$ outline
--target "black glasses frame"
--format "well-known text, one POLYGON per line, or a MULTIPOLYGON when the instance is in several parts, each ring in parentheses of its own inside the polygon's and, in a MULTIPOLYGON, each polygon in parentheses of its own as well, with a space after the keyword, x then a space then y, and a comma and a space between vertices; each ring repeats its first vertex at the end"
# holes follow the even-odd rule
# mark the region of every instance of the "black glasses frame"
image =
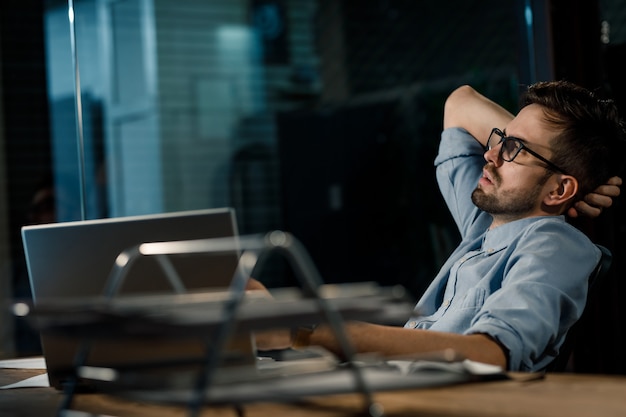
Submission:
POLYGON ((498 128, 493 128, 487 142, 486 150, 489 150, 501 143, 502 143, 499 153, 499 158, 506 162, 512 162, 520 152, 522 149, 546 164, 550 170, 559 172, 566 175, 566 171, 556 165, 552 162, 526 146, 521 139, 511 136, 507 136, 498 128), (504 149, 508 141, 513 141, 517 145, 514 153, 509 159, 503 157, 504 149), (496 135, 499 139, 496 144, 491 144, 492 140, 496 135))

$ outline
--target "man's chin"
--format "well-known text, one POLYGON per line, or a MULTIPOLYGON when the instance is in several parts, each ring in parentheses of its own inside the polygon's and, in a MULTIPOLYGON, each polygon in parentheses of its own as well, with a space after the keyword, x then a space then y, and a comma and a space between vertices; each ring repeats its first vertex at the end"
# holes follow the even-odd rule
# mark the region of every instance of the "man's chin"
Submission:
POLYGON ((471 195, 472 203, 473 201, 475 205, 476 203, 476 201, 474 200, 479 200, 485 198, 486 196, 486 194, 482 187, 479 184, 474 190, 471 195))
POLYGON ((487 194, 485 192, 479 185, 472 193, 471 198, 472 201, 475 206, 484 211, 488 211, 492 204, 490 203, 493 198, 487 194))

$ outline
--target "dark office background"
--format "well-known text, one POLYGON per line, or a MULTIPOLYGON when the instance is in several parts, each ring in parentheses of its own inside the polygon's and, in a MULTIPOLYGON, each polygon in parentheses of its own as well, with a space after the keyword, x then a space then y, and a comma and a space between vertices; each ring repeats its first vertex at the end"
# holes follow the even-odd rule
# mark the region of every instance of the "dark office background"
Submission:
MULTIPOLYGON (((470 83, 514 112, 521 86, 542 79, 569 79, 616 101, 626 115, 626 5, 623 0, 466 1, 431 2, 415 0, 319 0, 315 23, 315 49, 321 58, 319 69, 296 66, 290 70, 288 87, 276 92, 273 120, 277 142, 275 150, 254 142, 235 153, 229 203, 237 209, 240 230, 247 234, 281 227, 303 240, 327 282, 366 281, 404 285, 417 299, 457 240, 457 234, 437 191, 432 164, 440 131, 443 102, 448 92, 463 83, 470 83), (534 10, 534 27, 530 34, 524 17, 527 6, 534 10), (311 89, 317 80, 322 89, 311 89)), ((50 103, 46 91, 47 77, 43 18, 46 8, 57 2, 26 0, 0 5, 0 88, 2 108, 1 130, 6 186, 5 202, 8 249, 15 275, 19 275, 23 256, 19 230, 25 221, 33 193, 52 172, 50 138, 55 128, 51 121, 61 109, 72 109, 73 103, 50 103)), ((626 373, 626 309, 621 301, 625 288, 626 225, 623 214, 623 197, 597 220, 574 220, 575 224, 614 253, 613 267, 606 281, 600 282, 576 333, 573 369, 582 372, 626 373)), ((287 31, 265 41, 264 65, 289 66, 291 59, 287 31)), ((241 121, 237 135, 248 137, 267 125, 267 114, 241 121)), ((294 283, 279 262, 265 279, 269 286, 294 283)), ((295 1, 250 1, 250 9, 271 3, 284 14, 295 1)), ((95 138, 100 134, 98 101, 91 103, 95 138)), ((33 353, 18 344, 16 355, 33 353)), ((14 291, 24 290, 14 275, 14 291)))

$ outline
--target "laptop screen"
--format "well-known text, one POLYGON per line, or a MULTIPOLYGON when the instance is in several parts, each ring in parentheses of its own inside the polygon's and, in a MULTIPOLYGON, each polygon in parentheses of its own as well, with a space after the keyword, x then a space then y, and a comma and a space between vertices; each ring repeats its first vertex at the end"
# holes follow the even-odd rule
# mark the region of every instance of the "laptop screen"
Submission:
MULTIPOLYGON (((237 232, 233 209, 209 209, 171 213, 29 226, 22 227, 22 235, 32 292, 34 300, 51 297, 72 297, 101 295, 117 257, 121 252, 141 243, 227 237, 235 236, 237 232)), ((171 261, 188 289, 203 289, 229 286, 238 260, 236 254, 206 254, 205 256, 191 255, 171 256, 171 261)), ((171 287, 162 268, 154 258, 148 257, 136 262, 132 265, 121 291, 122 293, 155 292, 172 292, 171 287)))
MULTIPOLYGON (((149 215, 28 226, 22 227, 22 235, 34 303, 49 298, 92 297, 102 295, 116 258, 121 252, 142 243, 227 237, 237 236, 237 230, 234 210, 230 208, 221 208, 149 215)), ((222 289, 229 286, 237 267, 238 253, 202 254, 168 256, 185 288, 192 291, 212 289, 222 289)), ((169 293, 173 291, 164 271, 154 257, 139 258, 131 267, 120 290, 119 294, 169 293)), ((58 340, 49 335, 41 335, 42 346, 51 385, 60 388, 64 374, 70 369, 76 349, 76 341, 58 340)), ((127 348, 113 349, 109 346, 105 349, 92 349, 93 363, 113 364, 145 358, 146 350, 138 347, 136 353, 127 348)), ((185 348, 182 344, 174 344, 163 351, 167 354, 180 358, 199 355, 202 350, 199 346, 185 348)))

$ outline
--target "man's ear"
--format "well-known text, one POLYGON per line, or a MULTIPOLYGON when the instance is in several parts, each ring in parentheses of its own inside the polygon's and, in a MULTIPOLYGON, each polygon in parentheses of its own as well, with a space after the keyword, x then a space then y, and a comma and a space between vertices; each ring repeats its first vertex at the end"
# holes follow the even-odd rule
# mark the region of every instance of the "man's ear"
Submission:
POLYGON ((555 179, 552 183, 552 187, 548 194, 544 198, 543 203, 548 206, 556 206, 568 204, 576 199, 579 187, 577 179, 570 175, 561 174, 553 177, 555 179))

